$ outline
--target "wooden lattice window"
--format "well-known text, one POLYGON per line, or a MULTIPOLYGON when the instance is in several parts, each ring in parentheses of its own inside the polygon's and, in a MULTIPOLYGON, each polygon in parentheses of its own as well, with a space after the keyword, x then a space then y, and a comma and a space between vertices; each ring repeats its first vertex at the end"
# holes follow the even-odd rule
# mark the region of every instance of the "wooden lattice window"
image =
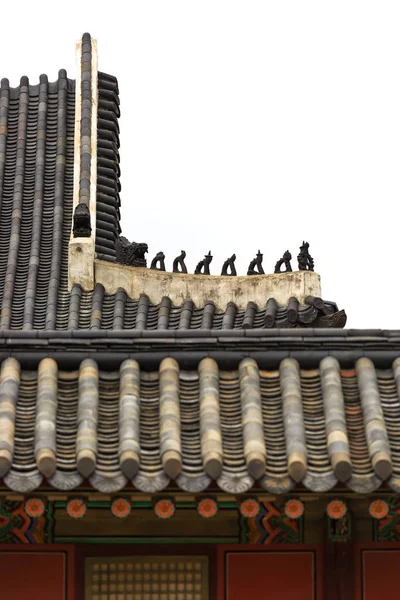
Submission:
POLYGON ((86 591, 85 600, 208 600, 208 557, 188 556, 146 556, 142 557, 91 558, 86 559, 86 591))

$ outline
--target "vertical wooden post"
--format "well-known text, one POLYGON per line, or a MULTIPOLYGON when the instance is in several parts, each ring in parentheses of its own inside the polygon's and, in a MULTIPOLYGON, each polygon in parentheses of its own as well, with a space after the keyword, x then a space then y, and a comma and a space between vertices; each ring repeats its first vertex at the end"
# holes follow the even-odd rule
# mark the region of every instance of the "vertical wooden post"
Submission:
POLYGON ((354 600, 355 589, 354 586, 354 562, 353 541, 351 537, 348 541, 333 541, 329 539, 328 530, 328 521, 329 517, 325 516, 325 530, 323 554, 323 562, 324 600, 354 600))

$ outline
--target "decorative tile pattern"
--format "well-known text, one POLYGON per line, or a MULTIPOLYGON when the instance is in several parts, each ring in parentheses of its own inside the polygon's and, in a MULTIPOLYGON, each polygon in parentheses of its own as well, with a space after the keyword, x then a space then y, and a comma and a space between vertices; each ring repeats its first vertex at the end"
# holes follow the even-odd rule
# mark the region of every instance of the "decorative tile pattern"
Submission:
POLYGON ((146 557, 137 557, 108 559, 86 559, 86 600, 208 600, 208 568, 207 557, 189 557, 183 556, 175 557, 150 556, 146 557))

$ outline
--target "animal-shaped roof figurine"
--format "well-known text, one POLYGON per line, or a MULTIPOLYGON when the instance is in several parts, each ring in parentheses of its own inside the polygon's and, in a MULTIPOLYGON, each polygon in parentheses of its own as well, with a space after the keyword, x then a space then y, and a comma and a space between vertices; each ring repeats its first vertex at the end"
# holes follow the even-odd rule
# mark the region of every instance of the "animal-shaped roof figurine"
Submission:
POLYGON ((292 268, 290 262, 292 258, 292 256, 288 249, 287 251, 284 252, 283 257, 279 260, 276 262, 274 273, 291 272, 292 272, 292 268), (281 268, 282 264, 285 264, 285 271, 282 271, 281 268))
POLYGON ((250 263, 248 268, 247 275, 255 275, 264 274, 264 271, 262 266, 263 258, 263 254, 260 253, 259 249, 258 252, 256 256, 250 263))
POLYGON ((309 252, 309 242, 304 242, 300 248, 300 252, 298 255, 298 266, 299 270, 307 270, 314 271, 314 261, 309 252))
POLYGON ((173 264, 173 272, 176 273, 187 273, 187 268, 185 263, 184 260, 186 256, 186 251, 182 250, 180 255, 174 259, 173 264))
POLYGON ((195 274, 199 274, 210 275, 210 264, 213 258, 212 254, 211 256, 211 252, 210 250, 208 254, 204 256, 204 259, 200 261, 197 265, 195 269, 195 274))

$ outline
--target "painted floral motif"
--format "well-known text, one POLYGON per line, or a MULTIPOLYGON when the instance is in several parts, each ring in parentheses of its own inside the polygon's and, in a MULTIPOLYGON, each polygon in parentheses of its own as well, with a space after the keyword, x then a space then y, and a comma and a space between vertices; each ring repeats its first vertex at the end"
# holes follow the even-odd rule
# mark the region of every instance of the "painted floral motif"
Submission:
POLYGON ((291 499, 286 502, 284 508, 284 512, 286 516, 291 519, 299 519, 303 515, 304 511, 304 504, 299 500, 295 499, 291 499))
POLYGON ((67 512, 70 517, 76 519, 81 518, 85 515, 87 510, 87 506, 85 501, 81 499, 73 499, 67 502, 67 512))
POLYGON ((378 499, 370 503, 369 508, 369 512, 372 517, 379 520, 383 519, 387 517, 389 512, 389 507, 387 502, 383 500, 378 499))
POLYGON ((123 498, 117 498, 112 502, 111 509, 113 515, 119 518, 125 518, 130 514, 131 510, 131 505, 129 501, 123 498))
POLYGON ((173 516, 175 512, 175 506, 172 500, 168 499, 164 499, 158 501, 155 505, 154 509, 157 516, 162 519, 167 519, 173 516))
POLYGON ((345 503, 343 501, 339 500, 332 500, 332 501, 328 503, 326 510, 327 514, 331 519, 336 519, 334 520, 340 519, 346 515, 347 511, 347 507, 345 503))
POLYGON ((259 505, 259 514, 254 518, 240 519, 240 539, 241 543, 260 544, 272 545, 279 544, 294 544, 303 543, 303 519, 291 519, 286 516, 282 507, 274 503, 266 501, 261 501, 259 505))
POLYGON ((25 503, 24 508, 25 512, 29 517, 34 518, 39 518, 44 515, 45 509, 45 504, 41 499, 37 498, 29 498, 25 503))
POLYGON ((400 498, 397 494, 396 496, 388 496, 385 501, 388 506, 388 512, 387 516, 380 519, 374 519, 373 521, 374 541, 385 542, 400 541, 400 498))
MULTIPOLYGON (((53 526, 52 513, 52 503, 47 501, 45 513, 38 517, 32 517, 28 515, 25 509, 25 502, 7 500, 3 500, 0 509, 0 544, 40 544, 52 542, 52 530, 53 526)), ((32 509, 38 507, 32 506, 32 509)))
POLYGON ((247 518, 254 518, 259 514, 260 508, 259 502, 254 499, 250 498, 248 499, 243 501, 240 505, 240 511, 241 515, 247 518))
POLYGON ((206 498, 199 501, 197 507, 198 512, 202 517, 207 518, 212 518, 217 514, 218 508, 216 501, 210 498, 206 498))

